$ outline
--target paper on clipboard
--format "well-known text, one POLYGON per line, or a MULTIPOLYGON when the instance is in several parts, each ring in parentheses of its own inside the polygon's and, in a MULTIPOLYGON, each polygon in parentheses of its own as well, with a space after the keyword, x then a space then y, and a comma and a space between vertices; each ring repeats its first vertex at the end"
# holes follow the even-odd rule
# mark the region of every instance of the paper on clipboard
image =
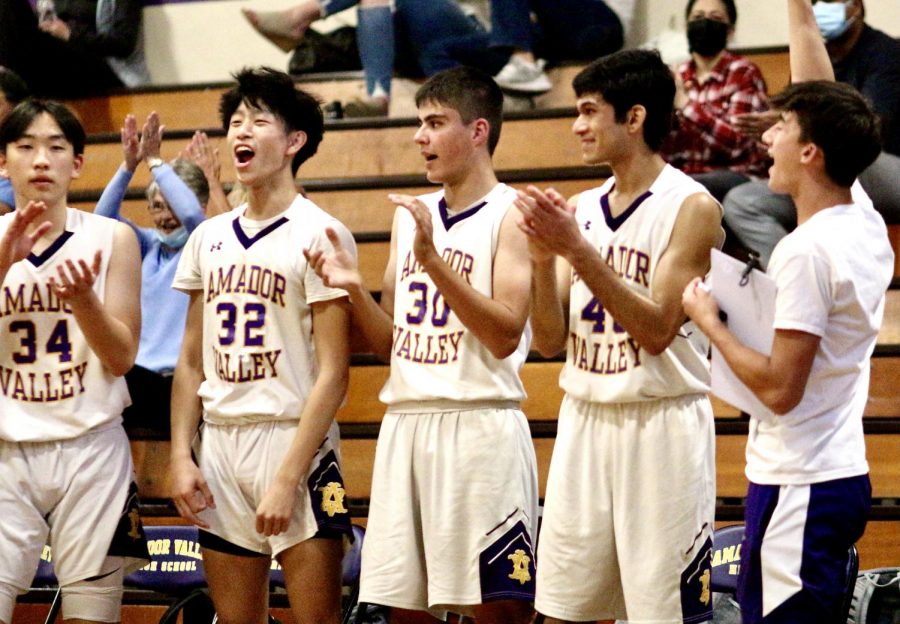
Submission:
MULTIPOLYGON (((710 291, 719 306, 727 315, 727 325, 730 331, 745 345, 766 355, 770 354, 774 336, 774 321, 776 286, 774 280, 763 272, 756 269, 751 270, 745 285, 741 286, 745 264, 713 248, 711 255, 710 291)), ((711 387, 714 394, 745 412, 757 416, 769 414, 770 410, 738 379, 729 367, 721 353, 713 345, 711 368, 711 387)))

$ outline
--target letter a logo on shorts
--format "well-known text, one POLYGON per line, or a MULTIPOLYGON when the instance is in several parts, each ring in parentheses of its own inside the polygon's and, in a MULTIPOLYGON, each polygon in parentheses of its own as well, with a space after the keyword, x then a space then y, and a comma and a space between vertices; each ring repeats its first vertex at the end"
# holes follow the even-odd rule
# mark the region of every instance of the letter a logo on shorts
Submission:
POLYGON ((519 581, 523 585, 532 579, 529 573, 529 564, 531 560, 529 556, 522 549, 518 549, 506 557, 512 561, 513 571, 508 578, 519 581))
POLYGON ((330 518, 339 513, 346 513, 348 512, 343 503, 345 495, 345 491, 340 482, 330 482, 325 486, 318 489, 323 495, 321 506, 322 509, 330 518))

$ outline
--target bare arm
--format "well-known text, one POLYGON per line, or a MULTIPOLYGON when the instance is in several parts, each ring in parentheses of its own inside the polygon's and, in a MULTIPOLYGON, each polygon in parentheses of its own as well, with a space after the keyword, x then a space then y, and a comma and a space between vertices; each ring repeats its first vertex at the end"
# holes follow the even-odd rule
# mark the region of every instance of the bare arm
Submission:
MULTIPOLYGON (((529 250, 532 262, 531 303, 530 316, 533 333, 532 347, 546 357, 553 357, 565 349, 567 337, 567 314, 571 274, 571 267, 565 260, 541 245, 539 239, 529 236, 529 250)), ((530 231, 527 221, 527 214, 537 202, 554 203, 561 209, 567 209, 574 213, 574 208, 577 202, 577 196, 568 202, 553 188, 543 192, 533 186, 529 186, 525 192, 519 191, 516 202, 516 206, 521 215, 518 223, 519 229, 528 235, 530 231)))
POLYGON ((214 500, 202 475, 191 454, 191 445, 200 423, 202 411, 198 390, 204 378, 202 359, 203 299, 201 290, 191 291, 181 350, 175 371, 172 388, 171 411, 170 478, 173 500, 181 516, 202 528, 208 526, 195 514, 209 507, 214 507, 214 500))
POLYGON ((820 31, 817 25, 810 0, 788 0, 788 20, 790 65, 792 82, 800 82, 818 80, 834 81, 834 72, 820 31))
MULTIPOLYGON (((329 228, 325 230, 334 249, 333 253, 305 250, 304 253, 310 265, 321 278, 326 286, 340 288, 348 292, 352 309, 353 329, 361 333, 372 352, 383 361, 389 361, 393 338, 393 315, 394 281, 396 273, 396 236, 392 233, 389 259, 384 274, 380 303, 375 301, 363 282, 355 259, 343 246, 334 231, 329 228)), ((395 215, 393 229, 395 233, 397 220, 395 215)))
POLYGON ((742 344, 719 319, 717 306, 711 295, 699 286, 701 280, 695 279, 688 284, 683 294, 683 305, 688 314, 722 354, 728 365, 742 383, 748 387, 764 405, 777 414, 785 414, 798 405, 802 399, 820 340, 819 336, 796 330, 776 330, 771 355, 766 356, 742 344))
POLYGON ((349 375, 349 324, 351 312, 346 297, 334 300, 312 304, 313 318, 313 331, 319 372, 302 412, 296 433, 272 483, 258 506, 256 518, 256 530, 265 535, 276 535, 287 530, 294 506, 298 484, 308 473, 312 460, 325 437, 346 392, 349 375))
POLYGON ((140 295, 141 274, 139 248, 133 231, 125 224, 117 223, 106 279, 104 301, 100 301, 92 287, 101 265, 100 251, 96 253, 91 267, 82 258, 77 264, 70 259, 57 267, 57 278, 50 277, 50 284, 56 294, 70 305, 75 319, 89 346, 110 373, 117 376, 123 375, 133 366, 138 348, 141 322, 140 295))
POLYGON ((430 212, 422 201, 411 196, 391 195, 389 199, 409 210, 416 223, 416 235, 413 247, 416 258, 430 277, 446 302, 466 328, 499 360, 515 352, 528 318, 531 266, 528 260, 527 239, 517 226, 514 211, 508 211, 501 224, 493 267, 492 298, 477 291, 457 272, 444 261, 434 245, 430 212))

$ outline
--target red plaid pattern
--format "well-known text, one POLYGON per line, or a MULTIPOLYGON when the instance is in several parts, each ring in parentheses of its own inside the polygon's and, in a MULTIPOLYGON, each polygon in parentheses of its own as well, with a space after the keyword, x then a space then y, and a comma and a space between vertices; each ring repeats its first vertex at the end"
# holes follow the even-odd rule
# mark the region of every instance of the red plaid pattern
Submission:
POLYGON ((683 109, 676 111, 677 127, 667 138, 662 150, 664 157, 674 166, 689 174, 706 172, 726 168, 736 172, 766 177, 768 160, 765 148, 757 141, 737 132, 733 125, 734 116, 745 113, 766 111, 768 107, 765 82, 759 69, 747 59, 725 51, 703 84, 698 81, 694 60, 681 64, 677 70, 683 82, 688 101, 683 109))

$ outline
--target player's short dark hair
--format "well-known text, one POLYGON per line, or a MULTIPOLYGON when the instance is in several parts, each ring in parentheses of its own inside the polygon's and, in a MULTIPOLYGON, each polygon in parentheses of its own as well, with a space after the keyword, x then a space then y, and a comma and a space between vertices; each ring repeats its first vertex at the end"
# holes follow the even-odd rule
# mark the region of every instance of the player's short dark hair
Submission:
POLYGON ((790 85, 771 99, 771 105, 774 109, 795 113, 801 132, 801 140, 811 142, 818 146, 824 154, 825 172, 835 183, 843 187, 850 187, 856 179, 877 157, 881 150, 879 119, 870 104, 856 89, 844 83, 828 81, 810 81, 790 85))
POLYGON ((600 58, 585 67, 573 80, 573 87, 578 98, 592 93, 598 95, 614 109, 616 123, 624 123, 627 113, 633 106, 640 105, 647 111, 643 127, 643 139, 654 152, 659 149, 672 128, 675 82, 671 70, 662 60, 657 50, 635 50, 617 52, 600 58))
POLYGON ((2 92, 9 103, 14 106, 30 96, 28 87, 24 80, 11 70, 3 66, 0 66, 0 92, 2 92))
POLYGON ((419 107, 428 102, 434 102, 454 109, 459 112, 463 123, 468 124, 482 117, 489 123, 488 150, 492 155, 499 141, 502 121, 503 94, 493 78, 481 71, 470 67, 460 66, 434 74, 415 93, 415 103, 419 107))
POLYGON ((29 127, 38 116, 45 113, 51 116, 60 128, 65 138, 72 146, 75 155, 80 157, 84 152, 86 134, 82 124, 74 113, 63 104, 55 101, 29 98, 17 105, 0 125, 0 152, 5 153, 8 145, 22 138, 26 133, 29 127))
MULTIPOLYGON (((734 26, 737 21, 737 9, 734 0, 720 0, 725 8, 730 25, 734 26)), ((685 19, 688 20, 693 7, 697 0, 688 0, 685 11, 685 19)))
POLYGON ((222 124, 227 133, 231 117, 242 102, 249 107, 270 112, 282 122, 288 132, 301 131, 306 134, 306 142, 293 158, 291 167, 294 176, 302 164, 316 153, 324 133, 324 117, 319 100, 314 96, 296 87, 288 74, 268 67, 246 68, 233 75, 237 84, 221 96, 219 109, 222 124))

